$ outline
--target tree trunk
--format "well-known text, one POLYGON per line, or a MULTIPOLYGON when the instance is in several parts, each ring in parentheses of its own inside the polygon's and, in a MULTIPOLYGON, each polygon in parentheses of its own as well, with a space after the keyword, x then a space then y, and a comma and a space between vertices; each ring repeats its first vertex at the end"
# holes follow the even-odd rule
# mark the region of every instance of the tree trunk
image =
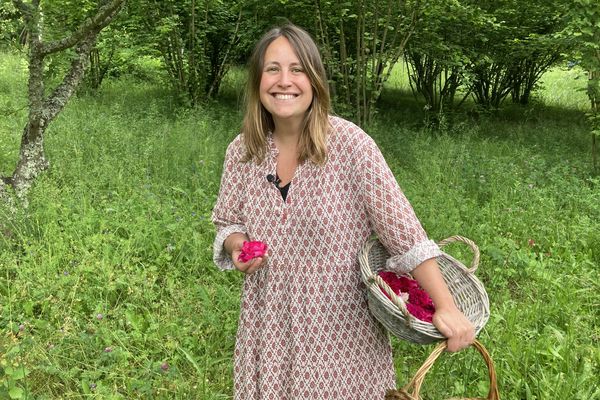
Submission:
POLYGON ((39 8, 39 1, 25 3, 21 0, 12 0, 22 15, 28 31, 29 59, 29 79, 28 83, 29 117, 21 138, 19 159, 11 177, 3 177, 0 183, 0 200, 12 207, 12 197, 8 188, 11 188, 23 207, 27 207, 27 194, 38 176, 50 166, 45 155, 44 146, 44 134, 49 124, 62 110, 83 78, 90 51, 94 45, 98 34, 118 13, 125 0, 113 0, 101 6, 93 17, 86 20, 69 36, 62 39, 50 42, 42 42, 41 12, 39 8), (67 73, 61 82, 48 97, 45 97, 44 76, 44 57, 76 46, 75 56, 67 73))
POLYGON ((597 152, 597 139, 595 134, 592 134, 592 152, 593 166, 593 170, 596 171, 597 171, 598 166, 598 162, 597 157, 598 159, 597 152))
POLYGON ((26 196, 34 181, 42 172, 48 168, 49 164, 45 156, 43 142, 43 134, 45 129, 41 121, 30 121, 25 128, 22 136, 21 143, 19 160, 12 176, 11 183, 16 195, 22 202, 26 202, 26 196))

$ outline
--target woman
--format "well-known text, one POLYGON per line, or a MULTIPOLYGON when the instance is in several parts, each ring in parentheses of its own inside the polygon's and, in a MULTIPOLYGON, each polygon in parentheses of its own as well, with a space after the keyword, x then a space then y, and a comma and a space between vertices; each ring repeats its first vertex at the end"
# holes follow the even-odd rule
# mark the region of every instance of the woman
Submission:
POLYGON ((245 116, 242 132, 227 149, 219 196, 212 215, 218 233, 214 245, 215 262, 221 269, 237 269, 245 274, 235 353, 234 373, 235 399, 382 399, 386 390, 396 386, 390 345, 386 332, 368 312, 365 287, 361 282, 357 253, 374 231, 393 257, 388 261, 387 268, 402 273, 410 271, 435 302, 434 324, 449 340, 449 350, 455 351, 468 346, 474 339, 473 327, 455 305, 435 261, 441 250, 429 240, 373 140, 354 124, 329 114, 330 101, 325 72, 316 44, 305 31, 291 24, 269 31, 258 43, 250 61, 245 116), (239 261, 243 241, 264 241, 269 247, 269 255, 244 262, 239 261))

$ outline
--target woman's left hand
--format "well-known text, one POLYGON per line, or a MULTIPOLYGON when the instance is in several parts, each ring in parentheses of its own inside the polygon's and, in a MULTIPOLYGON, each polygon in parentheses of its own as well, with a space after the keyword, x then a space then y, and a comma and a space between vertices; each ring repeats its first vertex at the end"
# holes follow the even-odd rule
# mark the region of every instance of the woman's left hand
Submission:
POLYGON ((437 309, 433 317, 433 324, 443 335, 447 337, 447 351, 454 352, 461 350, 470 346, 475 339, 475 333, 473 325, 471 323, 459 309, 455 307, 450 307, 452 308, 437 309))

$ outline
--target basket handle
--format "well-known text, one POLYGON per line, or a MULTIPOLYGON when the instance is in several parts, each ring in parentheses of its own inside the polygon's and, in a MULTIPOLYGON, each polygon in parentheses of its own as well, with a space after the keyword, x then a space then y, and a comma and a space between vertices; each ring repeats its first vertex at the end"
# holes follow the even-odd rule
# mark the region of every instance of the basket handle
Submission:
MULTIPOLYGON (((411 399, 415 400, 420 399, 420 390, 425 377, 425 376, 441 353, 447 348, 447 340, 438 344, 423 364, 416 373, 412 379, 402 390, 404 393, 408 394, 412 387, 411 399)), ((482 356, 488 368, 490 385, 488 394, 485 400, 498 400, 500 399, 498 390, 496 372, 492 359, 487 350, 479 341, 475 340, 472 345, 472 346, 476 348, 482 356)), ((462 398, 458 398, 455 400, 482 400, 484 399, 462 398)))
POLYGON ((478 247, 474 242, 467 238, 462 236, 455 235, 442 240, 438 244, 439 247, 443 247, 448 244, 455 242, 461 242, 467 244, 471 249, 473 253, 473 259, 470 268, 467 268, 466 271, 472 274, 476 271, 479 265, 480 257, 480 251, 478 247))
POLYGON ((366 267, 368 264, 368 256, 371 249, 376 242, 377 241, 373 240, 368 242, 359 255, 361 262, 361 272, 368 280, 370 282, 377 284, 388 296, 390 300, 400 311, 406 319, 407 325, 412 326, 416 319, 408 310, 404 300, 394 292, 386 282, 377 274, 372 272, 370 268, 366 267))
POLYGON ((369 278, 376 282, 383 291, 387 294, 389 298, 392 302, 401 312, 406 319, 407 324, 411 327, 416 317, 413 316, 408 310, 406 304, 402 298, 395 293, 387 283, 378 274, 374 274, 369 278))

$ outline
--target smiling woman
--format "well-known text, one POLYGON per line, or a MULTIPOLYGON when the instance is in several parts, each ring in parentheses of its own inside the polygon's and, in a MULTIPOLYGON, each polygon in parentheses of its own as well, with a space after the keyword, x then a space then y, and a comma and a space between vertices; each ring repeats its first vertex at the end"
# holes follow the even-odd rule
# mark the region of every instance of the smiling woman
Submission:
POLYGON ((382 399, 386 390, 395 387, 390 341, 384 329, 369 312, 358 263, 358 252, 374 231, 392 256, 387 264, 390 269, 401 274, 411 271, 419 283, 430 295, 436 306, 433 324, 449 338, 448 347, 452 352, 467 346, 473 341, 473 328, 454 304, 434 259, 442 252, 427 236, 374 141, 356 125, 330 114, 330 101, 325 71, 315 43, 305 31, 292 24, 270 30, 258 43, 250 61, 246 101, 246 112, 242 132, 227 148, 220 190, 213 212, 213 221, 217 230, 214 246, 214 262, 222 269, 237 269, 245 274, 235 351, 234 378, 235 399, 350 399, 365 400, 382 399), (240 255, 248 241, 260 241, 269 252, 249 259, 240 255))
POLYGON ((246 112, 242 128, 246 150, 244 161, 263 162, 267 153, 267 144, 265 132, 282 131, 277 140, 297 137, 299 155, 298 160, 302 162, 308 159, 320 165, 326 161, 326 138, 329 127, 328 117, 330 113, 330 97, 326 74, 317 47, 305 31, 282 27, 270 31, 259 41, 249 62, 249 73, 246 91, 246 112), (297 118, 294 124, 289 124, 284 120, 276 127, 273 114, 267 108, 279 91, 285 97, 298 95, 300 101, 307 103, 299 124, 297 118))

